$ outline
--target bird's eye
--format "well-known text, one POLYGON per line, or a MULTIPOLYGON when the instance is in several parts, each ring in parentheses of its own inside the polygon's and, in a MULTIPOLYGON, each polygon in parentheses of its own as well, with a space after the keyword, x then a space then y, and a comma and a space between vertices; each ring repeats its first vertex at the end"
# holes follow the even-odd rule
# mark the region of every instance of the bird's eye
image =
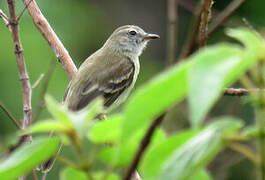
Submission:
POLYGON ((129 31, 129 34, 133 36, 137 34, 136 31, 132 30, 133 31, 129 31))

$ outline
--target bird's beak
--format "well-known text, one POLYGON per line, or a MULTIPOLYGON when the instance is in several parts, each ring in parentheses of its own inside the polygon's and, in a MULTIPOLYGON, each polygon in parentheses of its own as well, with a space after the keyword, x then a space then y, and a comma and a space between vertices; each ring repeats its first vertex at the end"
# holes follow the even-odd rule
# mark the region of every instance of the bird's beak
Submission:
POLYGON ((146 40, 155 39, 160 38, 160 36, 156 34, 146 34, 143 39, 146 40))

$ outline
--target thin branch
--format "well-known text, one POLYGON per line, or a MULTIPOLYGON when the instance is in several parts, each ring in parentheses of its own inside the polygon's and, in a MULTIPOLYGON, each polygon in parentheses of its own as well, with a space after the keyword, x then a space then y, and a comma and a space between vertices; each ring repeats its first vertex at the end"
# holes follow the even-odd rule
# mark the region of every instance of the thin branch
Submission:
POLYGON ((155 131, 156 127, 160 125, 166 113, 161 114, 159 117, 155 119, 148 129, 146 133, 141 142, 137 152, 136 153, 132 162, 130 165, 130 166, 123 179, 124 180, 130 180, 138 165, 144 153, 150 142, 154 131, 155 131))
POLYGON ((228 5, 226 9, 221 12, 212 22, 209 26, 208 35, 212 34, 214 32, 230 18, 239 7, 243 5, 246 1, 247 0, 235 0, 233 1, 228 5))
POLYGON ((208 38, 207 32, 208 30, 208 24, 211 17, 211 8, 213 4, 213 0, 203 0, 202 12, 201 13, 200 18, 199 35, 199 45, 200 47, 204 47, 208 38))
POLYGON ((35 25, 39 30, 50 46, 54 52, 59 61, 60 62, 61 62, 68 76, 69 76, 71 80, 77 71, 77 69, 70 56, 68 52, 65 48, 62 43, 59 39, 56 34, 51 27, 45 17, 44 17, 35 1, 36 0, 22 0, 25 5, 25 6, 31 1, 32 1, 27 7, 27 9, 35 25))
POLYGON ((231 149, 237 152, 238 152, 246 157, 257 165, 259 164, 260 160, 259 158, 253 150, 247 146, 239 143, 233 142, 231 143, 230 144, 229 142, 228 147, 231 149))
POLYGON ((177 9, 176 0, 168 0, 167 5, 168 3, 168 64, 169 66, 174 64, 176 54, 177 42, 176 37, 177 31, 176 33, 177 19, 177 9))
MULTIPOLYGON (((29 77, 27 72, 24 58, 22 45, 20 39, 18 25, 16 17, 15 7, 15 3, 14 0, 7 0, 10 15, 10 19, 9 23, 12 31, 12 35, 15 51, 16 59, 19 73, 19 77, 21 84, 22 88, 23 100, 23 104, 24 118, 22 126, 22 130, 30 126, 31 124, 32 117, 31 100, 32 91, 31 90, 31 86, 29 81, 29 77)), ((22 142, 30 142, 32 138, 31 135, 27 135, 26 138, 21 138, 25 140, 22 142)))
POLYGON ((229 96, 245 96, 250 94, 248 93, 255 93, 253 94, 260 92, 261 92, 265 93, 265 89, 252 89, 248 90, 243 88, 226 88, 224 94, 224 95, 229 96))
POLYGON ((48 173, 43 173, 41 180, 46 180, 47 174, 48 173))
MULTIPOLYGON (((256 126, 258 129, 259 134, 258 141, 258 146, 260 158, 261 160, 259 165, 260 169, 260 179, 265 180, 265 94, 260 92, 259 94, 258 92, 258 100, 255 100, 259 102, 255 104, 258 106, 255 108, 255 112, 256 126)), ((262 60, 261 62, 260 60, 259 65, 257 68, 258 74, 258 78, 256 79, 256 83, 259 88, 264 88, 265 86, 265 78, 263 72, 263 68, 265 64, 262 60)))
POLYGON ((33 117, 33 122, 35 122, 38 118, 44 106, 44 97, 46 93, 48 86, 49 83, 55 68, 56 62, 57 61, 51 60, 51 62, 44 78, 43 83, 41 87, 40 92, 38 99, 38 103, 35 109, 36 109, 34 114, 33 117))
POLYGON ((7 16, 0 8, 0 18, 2 18, 4 22, 4 23, 11 33, 11 31, 12 31, 10 27, 9 21, 7 16))
POLYGON ((21 18, 28 6, 32 1, 33 0, 30 0, 25 6, 19 15, 18 14, 17 21, 19 22, 21 18))
POLYGON ((182 52, 180 56, 180 59, 182 59, 192 54, 193 50, 196 45, 197 39, 198 36, 197 36, 199 28, 200 22, 200 17, 199 19, 202 9, 202 3, 199 2, 195 11, 191 27, 189 32, 187 36, 187 39, 183 47, 182 52))
POLYGON ((39 77, 32 86, 32 89, 36 88, 37 86, 40 82, 44 76, 43 72, 42 75, 41 73, 39 77))
POLYGON ((17 128, 20 129, 21 129, 19 123, 18 122, 14 117, 8 110, 4 105, 4 103, 3 105, 0 101, 0 107, 12 121, 17 128))
POLYGON ((34 180, 38 180, 38 177, 35 169, 33 170, 32 171, 32 179, 34 180))

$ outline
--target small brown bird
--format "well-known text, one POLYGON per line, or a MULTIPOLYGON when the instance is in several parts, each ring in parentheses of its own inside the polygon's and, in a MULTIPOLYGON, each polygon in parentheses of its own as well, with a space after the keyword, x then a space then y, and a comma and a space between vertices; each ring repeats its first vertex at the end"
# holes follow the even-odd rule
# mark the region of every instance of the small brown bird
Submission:
POLYGON ((77 111, 85 107, 94 99, 99 96, 104 96, 104 106, 110 110, 116 107, 125 101, 136 81, 140 68, 139 57, 150 39, 155 39, 160 37, 158 35, 146 33, 144 30, 137 26, 131 25, 126 25, 116 29, 101 48, 86 59, 79 69, 75 76, 69 84, 64 97, 64 103, 70 110, 77 111))
MULTIPOLYGON (((86 59, 79 69, 75 76, 71 81, 68 86, 63 99, 64 103, 67 107, 69 109, 73 111, 78 111, 85 107, 98 96, 103 96, 104 100, 104 106, 110 111, 126 100, 136 81, 140 68, 139 57, 146 46, 149 40, 159 38, 159 36, 155 34, 148 34, 138 26, 130 25, 126 25, 116 29, 101 48, 86 59)), ((55 158, 51 158, 42 165, 42 172, 47 173, 53 166, 55 158)), ((62 143, 57 153, 58 154, 62 145, 62 143)))

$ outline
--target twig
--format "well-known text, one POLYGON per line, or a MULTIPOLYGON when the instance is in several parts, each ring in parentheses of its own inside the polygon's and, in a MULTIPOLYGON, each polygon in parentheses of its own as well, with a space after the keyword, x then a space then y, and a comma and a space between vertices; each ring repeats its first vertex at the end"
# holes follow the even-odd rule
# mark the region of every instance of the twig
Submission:
POLYGON ((254 165, 258 165, 260 160, 258 156, 255 154, 256 153, 252 151, 252 149, 245 145, 239 143, 233 142, 232 142, 228 144, 228 147, 233 150, 237 152, 238 152, 246 157, 250 160, 256 164, 254 165))
POLYGON ((44 17, 35 1, 36 0, 21 0, 24 2, 25 6, 31 1, 32 1, 27 7, 27 9, 29 13, 32 18, 35 25, 39 30, 50 46, 54 52, 59 61, 60 62, 61 62, 68 76, 69 76, 71 80, 77 71, 77 69, 70 56, 68 52, 63 45, 49 24, 45 17, 44 17))
POLYGON ((243 88, 226 88, 224 94, 224 95, 229 96, 242 96, 249 95, 249 93, 256 93, 260 92, 265 93, 265 89, 252 89, 248 90, 243 88))
POLYGON ((12 121, 17 128, 20 129, 21 129, 19 124, 12 114, 8 111, 8 109, 4 106, 5 105, 0 102, 0 107, 12 121))
POLYGON ((130 180, 130 179, 135 171, 141 159, 141 158, 149 144, 151 140, 152 135, 156 128, 162 121, 166 113, 164 113, 161 115, 152 122, 141 142, 137 152, 136 153, 132 162, 130 165, 130 166, 123 179, 124 180, 130 180))
POLYGON ((0 8, 0 18, 2 18, 4 22, 4 23, 11 33, 11 31, 12 31, 10 27, 9 21, 7 16, 0 8))
POLYGON ((38 180, 38 177, 35 169, 33 170, 32 171, 32 179, 34 180, 38 180))
MULTIPOLYGON (((21 44, 16 16, 15 8, 15 4, 14 0, 7 0, 10 15, 10 19, 9 23, 12 31, 12 36, 14 44, 15 50, 16 59, 18 67, 20 82, 21 82, 23 97, 23 104, 24 118, 23 123, 21 128, 24 129, 30 126, 31 124, 32 117, 31 100, 31 93, 32 95, 31 86, 29 81, 29 77, 27 72, 24 58, 23 53, 23 49, 21 44)), ((25 139, 23 137, 24 141, 25 142, 30 142, 32 138, 31 135, 27 135, 25 139)))
POLYGON ((208 37, 207 33, 208 29, 208 23, 211 17, 211 9, 213 2, 213 0, 203 0, 203 4, 201 13, 200 18, 199 35, 199 45, 200 47, 204 47, 206 44, 207 39, 208 37))
POLYGON ((55 68, 56 62, 57 61, 51 60, 49 67, 44 78, 43 83, 41 87, 40 92, 38 99, 38 103, 35 109, 36 109, 34 114, 33 115, 33 122, 35 122, 38 118, 43 108, 44 104, 44 97, 46 93, 48 86, 49 83, 55 68))
POLYGON ((31 88, 33 89, 37 87, 37 86, 40 82, 44 76, 43 72, 42 75, 41 73, 39 77, 32 86, 31 88))
POLYGON ((208 35, 212 34, 214 32, 229 19, 238 8, 245 2, 247 1, 245 0, 235 0, 233 1, 228 5, 226 9, 221 12, 212 22, 209 26, 208 35))
POLYGON ((33 0, 30 0, 25 6, 21 12, 18 16, 17 19, 17 20, 19 23, 20 19, 24 13, 28 6, 32 1, 33 0))
POLYGON ((177 11, 176 0, 168 0, 167 4, 168 6, 168 64, 169 66, 174 64, 174 62, 176 54, 177 42, 176 37, 177 31, 176 33, 177 17, 177 11))
MULTIPOLYGON (((256 122, 256 126, 258 129, 259 134, 258 141, 258 147, 261 161, 260 162, 260 178, 261 180, 265 180, 265 94, 261 92, 259 92, 258 95, 258 99, 255 101, 253 102, 256 104, 255 113, 256 122)), ((263 68, 265 64, 263 61, 258 62, 260 63, 258 67, 257 66, 258 76, 260 78, 256 79, 256 83, 259 88, 264 88, 265 86, 265 78, 263 72, 263 68)))
POLYGON ((48 173, 43 173, 41 180, 46 180, 47 174, 48 173))
POLYGON ((182 52, 180 56, 180 59, 182 59, 192 54, 192 50, 193 50, 196 44, 197 40, 197 36, 200 23, 200 17, 199 19, 202 9, 202 2, 201 4, 200 2, 195 11, 194 16, 190 30, 187 36, 187 39, 183 47, 182 52))

